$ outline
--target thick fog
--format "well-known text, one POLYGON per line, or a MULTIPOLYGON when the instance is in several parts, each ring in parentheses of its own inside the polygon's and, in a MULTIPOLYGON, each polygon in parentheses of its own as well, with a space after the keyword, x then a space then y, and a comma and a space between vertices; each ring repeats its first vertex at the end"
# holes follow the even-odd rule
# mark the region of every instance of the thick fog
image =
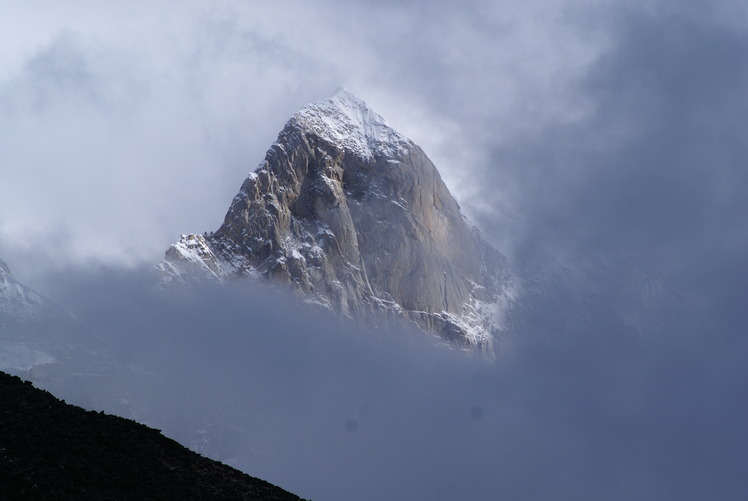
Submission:
POLYGON ((36 380, 72 401, 136 418, 198 450, 312 499, 745 500, 748 496, 748 347, 746 343, 748 172, 744 125, 748 95, 748 11, 742 1, 492 2, 274 2, 272 7, 252 2, 129 2, 128 8, 83 1, 34 3, 45 9, 3 5, 0 20, 0 255, 22 280, 75 313, 91 337, 84 343, 94 351, 49 374, 35 372, 36 380), (197 290, 173 298, 148 294, 147 270, 180 233, 215 230, 247 173, 259 162, 287 118, 305 103, 330 95, 343 83, 424 148, 467 213, 491 241, 510 257, 526 285, 543 276, 527 303, 512 320, 517 337, 513 351, 490 361, 449 349, 400 325, 368 333, 256 286, 197 290))
MULTIPOLYGON (((743 499, 748 491, 744 470, 748 452, 745 341, 715 335, 726 326, 712 317, 714 333, 703 333, 686 343, 669 340, 647 344, 617 337, 615 319, 603 315, 588 329, 574 323, 560 335, 542 341, 531 335, 516 344, 513 352, 491 361, 442 346, 432 338, 402 326, 364 332, 257 284, 225 289, 208 287, 168 297, 143 292, 147 274, 102 270, 56 277, 57 292, 100 338, 91 347, 107 346, 109 357, 94 363, 95 370, 72 366, 46 378, 36 372, 38 383, 79 404, 136 418, 210 457, 217 458, 309 498, 334 500, 355 499, 560 499, 661 500, 743 499)), ((553 316, 558 304, 539 305, 553 316)))

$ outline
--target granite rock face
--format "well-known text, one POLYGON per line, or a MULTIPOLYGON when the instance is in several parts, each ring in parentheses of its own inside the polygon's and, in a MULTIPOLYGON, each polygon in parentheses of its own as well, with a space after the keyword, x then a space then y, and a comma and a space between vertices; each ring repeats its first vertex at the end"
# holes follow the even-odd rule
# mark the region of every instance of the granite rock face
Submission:
POLYGON ((432 162, 418 146, 394 130, 363 102, 342 88, 334 97, 304 107, 289 120, 258 169, 247 177, 219 229, 207 235, 185 235, 166 252, 165 259, 159 266, 164 282, 188 283, 194 275, 219 282, 233 276, 261 277, 275 284, 286 284, 308 301, 324 305, 344 317, 379 325, 388 317, 401 317, 462 347, 492 351, 494 342, 504 340, 502 320, 512 301, 514 279, 503 255, 486 243, 461 212, 432 162))

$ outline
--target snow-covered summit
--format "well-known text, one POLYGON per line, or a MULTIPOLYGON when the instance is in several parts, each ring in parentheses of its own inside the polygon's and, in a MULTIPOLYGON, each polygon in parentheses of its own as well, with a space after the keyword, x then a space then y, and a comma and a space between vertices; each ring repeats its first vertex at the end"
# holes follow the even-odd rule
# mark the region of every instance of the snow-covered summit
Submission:
POLYGON ((315 102, 304 107, 291 118, 290 122, 334 144, 339 145, 366 159, 376 156, 394 157, 402 154, 414 144, 410 140, 390 127, 386 119, 376 112, 365 102, 341 86, 334 96, 315 102))
POLYGON ((265 280, 296 292, 304 301, 331 309, 341 317, 380 327, 402 319, 459 347, 493 353, 494 344, 508 345, 505 317, 514 300, 514 276, 503 255, 486 243, 475 228, 467 222, 432 162, 418 146, 390 127, 385 119, 349 91, 341 88, 333 97, 305 106, 289 120, 257 170, 246 178, 218 230, 202 235, 185 235, 167 251, 157 270, 163 284, 190 284, 195 281, 221 282, 238 277, 265 280))

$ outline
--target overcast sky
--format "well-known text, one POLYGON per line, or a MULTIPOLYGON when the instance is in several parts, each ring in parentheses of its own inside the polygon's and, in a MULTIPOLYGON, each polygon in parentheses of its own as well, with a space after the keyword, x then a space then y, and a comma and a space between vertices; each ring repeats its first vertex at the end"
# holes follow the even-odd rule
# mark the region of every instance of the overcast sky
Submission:
POLYGON ((0 164, 4 181, 0 207, 0 251, 17 273, 33 283, 40 268, 58 268, 91 260, 132 264, 157 260, 180 233, 216 229, 245 176, 257 166, 289 116, 305 104, 332 95, 341 84, 355 92, 427 151, 468 213, 472 206, 505 212, 506 186, 496 186, 484 194, 485 176, 513 166, 496 164, 492 156, 520 138, 531 138, 548 125, 574 123, 591 113, 589 96, 581 95, 578 82, 611 43, 606 8, 571 2, 289 2, 215 1, 103 3, 73 0, 64 2, 1 2, 0 35, 0 164))
POLYGON ((215 230, 245 176, 255 169, 287 119, 304 104, 331 95, 341 84, 351 89, 425 149, 468 214, 505 253, 527 255, 542 249, 563 255, 621 248, 659 258, 677 251, 681 266, 695 266, 690 260, 737 252, 745 246, 746 143, 742 127, 746 109, 748 7, 738 1, 635 0, 628 2, 473 0, 462 2, 337 2, 169 1, 95 2, 82 0, 21 2, 2 1, 0 21, 0 254, 25 281, 40 285, 40 272, 93 261, 131 265, 154 262, 180 233, 215 230))
MULTIPOLYGON (((157 365, 171 359, 172 378, 153 401, 186 415, 215 418, 198 397, 231 402, 235 391, 257 392, 215 429, 227 430, 270 399, 262 417, 246 426, 250 444, 233 458, 253 471, 320 498, 353 499, 367 485, 369 499, 417 499, 429 485, 433 499, 495 499, 497 491, 511 499, 746 499, 746 322, 748 225, 748 3, 736 0, 605 0, 327 1, 0 1, 0 255, 20 279, 66 305, 120 344, 120 355, 133 362, 144 342, 157 365), (339 340, 326 324, 286 314, 284 303, 265 308, 261 300, 231 302, 224 292, 170 312, 163 303, 130 307, 142 292, 119 267, 150 266, 181 233, 216 230, 243 180, 259 163, 287 119, 305 104, 331 95, 343 84, 426 150, 463 208, 491 241, 519 264, 564 265, 589 271, 566 289, 607 309, 630 274, 642 269, 662 274, 701 311, 698 342, 668 344, 633 354, 603 335, 619 330, 603 312, 594 331, 522 352, 508 365, 468 361, 445 350, 397 350, 339 340), (183 400, 167 399, 188 375, 199 383, 207 373, 225 392, 209 386, 183 400), (342 471, 339 486, 330 486, 325 471, 342 471), (107 265, 104 273, 80 274, 91 263, 107 265), (237 390, 236 380, 263 383, 237 390), (360 428, 354 433, 345 427, 352 418, 360 428), (254 332, 237 341, 232 332, 254 332)), ((172 414, 160 417, 177 433, 172 414)), ((540 304, 541 317, 555 305, 540 304)))

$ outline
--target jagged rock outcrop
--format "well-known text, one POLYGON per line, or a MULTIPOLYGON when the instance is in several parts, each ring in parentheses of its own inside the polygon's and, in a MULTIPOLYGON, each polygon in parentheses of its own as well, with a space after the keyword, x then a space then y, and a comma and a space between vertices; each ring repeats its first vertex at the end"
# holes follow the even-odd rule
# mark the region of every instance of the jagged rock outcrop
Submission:
POLYGON ((306 106, 289 120, 258 169, 247 177, 217 232, 201 235, 185 235, 167 251, 164 261, 159 266, 164 282, 189 282, 194 275, 218 281, 234 276, 253 276, 288 285, 308 301, 325 305, 344 317, 378 323, 389 315, 409 319, 425 330, 437 334, 460 346, 490 351, 494 340, 503 340, 502 319, 513 298, 513 277, 503 255, 486 243, 461 212, 436 169, 420 147, 390 127, 382 117, 353 95, 342 88, 334 97, 306 106))

